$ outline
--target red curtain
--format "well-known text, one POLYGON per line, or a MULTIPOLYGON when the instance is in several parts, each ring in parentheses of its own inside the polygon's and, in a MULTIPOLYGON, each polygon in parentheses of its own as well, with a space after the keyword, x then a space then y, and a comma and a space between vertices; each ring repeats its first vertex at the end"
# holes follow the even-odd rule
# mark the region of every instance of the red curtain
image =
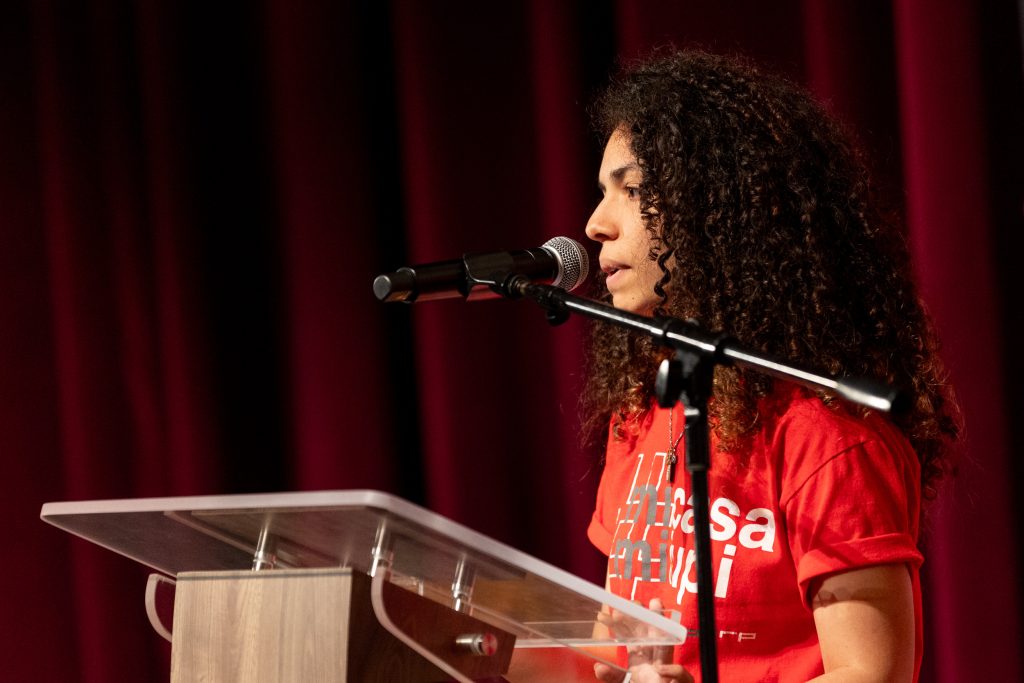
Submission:
POLYGON ((1024 331, 1012 304, 1021 288, 1010 263, 1021 247, 1022 100, 1019 20, 1016 3, 798 1, 713 3, 645 2, 337 2, 302 0, 209 3, 37 0, 0 7, 0 408, 0 511, 13 535, 0 576, 5 679, 48 681, 167 680, 168 648, 150 631, 141 605, 145 570, 38 522, 39 506, 49 500, 372 487, 396 493, 596 582, 603 564, 584 536, 599 471, 597 455, 579 447, 576 402, 584 327, 579 320, 553 329, 527 302, 440 302, 411 307, 379 305, 369 290, 374 275, 405 264, 453 257, 468 251, 537 246, 555 234, 579 238, 592 205, 600 142, 587 131, 586 103, 617 63, 667 43, 743 53, 810 86, 861 137, 886 197, 904 207, 920 284, 945 343, 945 356, 962 401, 969 433, 959 474, 931 514, 927 534, 926 681, 1021 680, 1020 525, 1013 514, 1021 438, 1012 428, 1015 386, 1024 376, 1016 349, 1024 331))

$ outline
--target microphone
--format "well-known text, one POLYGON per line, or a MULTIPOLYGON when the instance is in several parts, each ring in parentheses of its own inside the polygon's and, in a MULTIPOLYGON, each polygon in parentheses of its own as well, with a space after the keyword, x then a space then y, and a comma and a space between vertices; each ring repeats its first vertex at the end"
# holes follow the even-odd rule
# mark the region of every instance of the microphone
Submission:
POLYGON ((499 278, 503 279, 510 275, 524 275, 534 282, 551 285, 571 292, 588 277, 590 260, 582 246, 570 238, 560 236, 551 239, 539 248, 512 251, 466 254, 462 258, 401 268, 394 272, 378 276, 373 283, 374 294, 381 302, 410 302, 462 297, 470 301, 501 297, 499 278))

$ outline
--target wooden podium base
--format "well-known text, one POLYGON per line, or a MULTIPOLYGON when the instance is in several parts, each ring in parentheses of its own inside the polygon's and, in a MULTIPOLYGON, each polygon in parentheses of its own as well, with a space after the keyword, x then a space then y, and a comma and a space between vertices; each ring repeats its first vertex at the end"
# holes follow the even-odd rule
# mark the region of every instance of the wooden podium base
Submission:
MULTIPOLYGON (((348 569, 258 571, 186 572, 178 574, 174 611, 171 674, 171 683, 218 682, 273 683, 318 681, 437 683, 451 679, 384 629, 375 618, 370 601, 370 577, 348 569)), ((471 679, 495 678, 508 671, 515 636, 390 583, 384 583, 383 597, 389 617, 398 628, 471 679), (456 646, 458 636, 488 633, 497 637, 497 652, 490 656, 473 654, 456 646)))

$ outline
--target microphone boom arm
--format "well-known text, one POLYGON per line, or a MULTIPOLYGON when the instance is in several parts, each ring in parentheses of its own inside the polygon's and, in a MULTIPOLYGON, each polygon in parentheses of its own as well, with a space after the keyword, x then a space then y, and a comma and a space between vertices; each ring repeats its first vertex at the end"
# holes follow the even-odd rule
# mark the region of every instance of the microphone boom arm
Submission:
POLYGON ((716 363, 747 368, 783 380, 790 381, 815 391, 824 391, 838 395, 850 402, 887 413, 901 413, 910 407, 910 396, 902 390, 865 378, 842 378, 799 366, 770 355, 746 348, 733 338, 705 330, 693 322, 670 317, 647 317, 574 295, 558 288, 531 282, 523 276, 511 275, 496 291, 509 298, 531 298, 550 314, 567 315, 574 313, 636 331, 650 337, 662 345, 680 351, 688 351, 713 358, 716 363))

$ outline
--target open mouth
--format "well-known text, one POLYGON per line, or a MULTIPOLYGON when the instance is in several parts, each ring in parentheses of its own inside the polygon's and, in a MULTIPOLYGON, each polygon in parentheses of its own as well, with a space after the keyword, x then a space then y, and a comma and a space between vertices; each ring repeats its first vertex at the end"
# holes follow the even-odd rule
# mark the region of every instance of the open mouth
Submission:
POLYGON ((606 275, 606 284, 609 288, 622 279, 623 275, 628 268, 616 266, 608 266, 610 267, 601 268, 606 275))

